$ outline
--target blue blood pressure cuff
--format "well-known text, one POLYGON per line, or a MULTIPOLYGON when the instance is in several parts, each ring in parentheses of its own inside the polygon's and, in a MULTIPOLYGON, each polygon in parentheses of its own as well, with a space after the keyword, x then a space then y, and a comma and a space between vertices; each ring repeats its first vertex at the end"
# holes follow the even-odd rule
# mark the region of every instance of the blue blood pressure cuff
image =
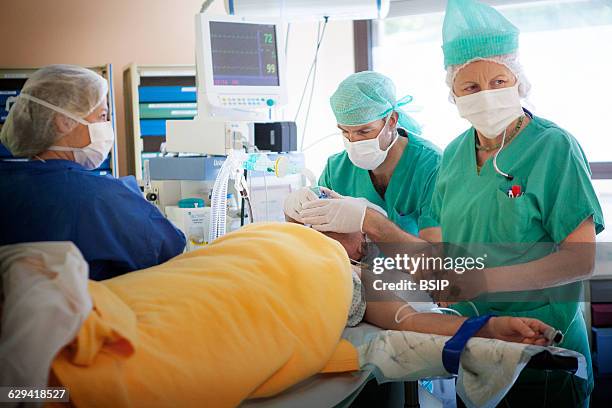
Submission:
POLYGON ((463 322, 463 323, 455 335, 446 342, 442 354, 442 361, 445 368, 450 374, 458 374, 461 354, 466 344, 494 315, 488 315, 470 318, 463 322))

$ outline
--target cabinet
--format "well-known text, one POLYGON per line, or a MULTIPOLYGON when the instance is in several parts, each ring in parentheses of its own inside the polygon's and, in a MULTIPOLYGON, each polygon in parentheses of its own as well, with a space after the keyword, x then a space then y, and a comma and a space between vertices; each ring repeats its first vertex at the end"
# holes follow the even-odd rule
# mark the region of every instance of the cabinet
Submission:
POLYGON ((195 65, 162 65, 150 66, 131 64, 123 72, 124 84, 126 136, 128 149, 128 172, 135 175, 138 180, 142 180, 144 160, 161 156, 161 145, 166 141, 166 120, 188 120, 193 119, 197 112, 197 95, 195 81, 195 65))

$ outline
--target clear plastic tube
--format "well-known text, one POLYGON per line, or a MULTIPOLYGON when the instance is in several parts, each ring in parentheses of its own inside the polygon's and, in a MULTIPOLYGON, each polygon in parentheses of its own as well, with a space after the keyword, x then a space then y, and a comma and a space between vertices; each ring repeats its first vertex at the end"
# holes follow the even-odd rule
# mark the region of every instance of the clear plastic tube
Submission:
MULTIPOLYGON (((283 177, 290 174, 304 174, 313 185, 316 180, 313 174, 305 168, 303 164, 299 163, 295 163, 285 156, 280 156, 272 161, 266 153, 247 153, 239 151, 233 151, 226 159, 218 173, 213 188, 211 199, 211 213, 209 233, 209 243, 222 236, 226 233, 227 199, 228 184, 230 179, 237 176, 235 172, 244 170, 264 173, 264 183, 267 203, 268 186, 265 174, 270 173, 274 174, 278 177, 283 177)), ((265 209, 266 219, 269 220, 269 211, 267 207, 265 209)), ((253 214, 250 210, 251 222, 253 222, 253 214)))
POLYGON ((273 160, 269 158, 266 153, 251 153, 240 158, 242 161, 242 168, 251 171, 261 172, 274 174, 278 177, 284 177, 291 174, 298 174, 303 173, 308 177, 307 172, 302 163, 296 163, 292 161, 286 156, 279 156, 273 160))
POLYGON ((461 313, 453 309, 449 308, 442 307, 438 307, 434 309, 432 309, 442 312, 447 312, 458 316, 462 316, 461 313))
POLYGON ((405 309, 409 307, 413 309, 415 308, 411 302, 408 302, 398 308, 395 314, 394 319, 396 323, 400 323, 405 320, 411 316, 422 313, 433 313, 438 312, 442 313, 447 312, 458 316, 462 316, 460 312, 450 308, 435 306, 428 310, 418 311, 416 310, 401 317, 399 316, 401 312, 405 309))
POLYGON ((301 172, 301 173, 307 180, 310 185, 311 186, 315 186, 317 185, 317 181, 316 177, 313 172, 305 167, 304 167, 301 172))
POLYGON ((213 188, 211 199, 211 212, 209 234, 209 244, 217 238, 224 235, 226 231, 227 199, 228 184, 233 166, 233 161, 229 156, 223 164, 216 178, 213 188))
POLYGON ((266 154, 258 153, 253 153, 248 155, 248 157, 243 163, 243 168, 247 170, 254 171, 263 172, 274 173, 275 166, 275 162, 269 159, 266 154))

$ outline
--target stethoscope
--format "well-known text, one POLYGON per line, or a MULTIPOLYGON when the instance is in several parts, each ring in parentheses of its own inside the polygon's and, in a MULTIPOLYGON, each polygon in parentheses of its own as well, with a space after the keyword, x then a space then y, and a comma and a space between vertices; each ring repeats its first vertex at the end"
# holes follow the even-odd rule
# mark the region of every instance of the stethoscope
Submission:
POLYGON ((507 129, 504 129, 501 146, 494 156, 493 163, 494 168, 497 173, 505 177, 507 180, 511 181, 515 178, 513 176, 500 170, 497 164, 497 159, 504 147, 507 133, 507 129))
MULTIPOLYGON (((497 159, 499 155, 505 146, 505 144, 507 133, 507 128, 505 128, 503 133, 501 145, 499 149, 496 153, 493 160, 493 165, 496 172, 506 178, 507 180, 512 181, 515 177, 511 175, 510 174, 503 171, 498 167, 497 163, 497 159)), ((525 113, 525 114, 528 118, 532 118, 530 112, 524 109, 525 113)))

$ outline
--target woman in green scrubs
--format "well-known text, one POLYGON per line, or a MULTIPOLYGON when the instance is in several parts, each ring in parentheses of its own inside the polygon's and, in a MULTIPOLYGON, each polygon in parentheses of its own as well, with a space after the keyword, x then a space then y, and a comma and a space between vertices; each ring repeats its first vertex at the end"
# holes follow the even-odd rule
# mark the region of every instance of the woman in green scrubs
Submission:
POLYGON ((330 157, 319 181, 319 185, 333 191, 328 193, 334 198, 347 198, 342 200, 318 200, 318 196, 307 188, 292 193, 285 202, 285 212, 288 218, 310 225, 315 229, 325 232, 351 233, 360 231, 368 235, 371 240, 397 242, 408 236, 419 236, 428 240, 438 225, 431 217, 430 204, 440 158, 439 149, 419 136, 420 128, 416 122, 398 108, 411 101, 411 97, 396 100, 395 88, 391 80, 380 73, 368 71, 351 75, 342 82, 331 98, 331 106, 343 135, 346 150, 330 157))
POLYGON ((580 352, 587 358, 588 381, 560 371, 545 372, 526 369, 501 405, 511 407, 538 406, 588 406, 593 380, 586 326, 576 296, 564 295, 560 287, 572 291, 572 286, 561 286, 587 277, 593 267, 593 252, 576 243, 594 243, 596 234, 603 230, 602 212, 591 182, 588 162, 579 144, 573 136, 552 122, 534 115, 522 108, 521 101, 530 89, 517 60, 519 30, 495 10, 473 0, 449 0, 444 23, 444 57, 453 99, 461 116, 474 126, 453 141, 444 152, 432 203, 432 217, 440 222, 442 240, 447 243, 467 245, 473 250, 479 246, 489 252, 488 270, 466 274, 467 288, 478 286, 477 281, 486 282, 486 295, 477 297, 473 302, 461 302, 452 306, 466 316, 494 314, 537 318, 564 332, 564 339, 560 346, 580 352), (511 292, 513 301, 500 301, 490 293, 511 292))

